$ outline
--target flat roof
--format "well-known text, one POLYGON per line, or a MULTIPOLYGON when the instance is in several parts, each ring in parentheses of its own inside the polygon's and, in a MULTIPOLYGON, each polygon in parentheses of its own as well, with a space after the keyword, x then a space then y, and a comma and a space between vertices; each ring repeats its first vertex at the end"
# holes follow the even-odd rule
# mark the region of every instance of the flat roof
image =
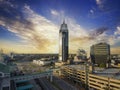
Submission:
POLYGON ((98 70, 99 71, 96 70, 95 74, 101 76, 110 77, 111 78, 120 79, 120 69, 114 68, 107 68, 109 69, 105 69, 100 71, 98 70))
POLYGON ((85 65, 81 64, 77 65, 65 65, 71 68, 74 68, 78 70, 85 70, 85 65))

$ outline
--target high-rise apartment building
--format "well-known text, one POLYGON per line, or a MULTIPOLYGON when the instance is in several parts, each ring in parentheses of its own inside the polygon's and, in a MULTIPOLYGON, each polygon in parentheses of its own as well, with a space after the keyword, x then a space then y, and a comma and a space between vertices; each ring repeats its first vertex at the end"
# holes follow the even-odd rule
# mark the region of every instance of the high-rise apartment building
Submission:
POLYGON ((69 40, 69 39, 68 35, 69 37, 68 33, 69 34, 67 26, 67 23, 66 25, 64 20, 62 25, 61 23, 61 25, 59 33, 59 61, 66 62, 68 58, 68 54, 69 50, 68 52, 69 44, 68 46, 69 40))

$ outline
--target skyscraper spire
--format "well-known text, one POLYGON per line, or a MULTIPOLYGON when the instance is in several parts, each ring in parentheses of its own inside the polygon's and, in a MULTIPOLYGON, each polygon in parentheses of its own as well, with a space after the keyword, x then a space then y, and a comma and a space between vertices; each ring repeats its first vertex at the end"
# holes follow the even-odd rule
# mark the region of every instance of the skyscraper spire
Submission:
POLYGON ((65 19, 63 19, 63 24, 65 24, 65 19))

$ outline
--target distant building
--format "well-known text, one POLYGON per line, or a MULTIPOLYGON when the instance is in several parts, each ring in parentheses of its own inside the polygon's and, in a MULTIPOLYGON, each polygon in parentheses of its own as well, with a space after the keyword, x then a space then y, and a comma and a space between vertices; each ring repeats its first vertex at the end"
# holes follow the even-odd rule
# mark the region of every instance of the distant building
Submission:
POLYGON ((8 63, 11 59, 9 56, 9 55, 3 53, 3 50, 1 48, 0 53, 0 63, 7 64, 8 64, 8 63))
POLYGON ((87 55, 86 51, 82 49, 78 49, 75 57, 74 56, 74 61, 72 62, 76 64, 83 63, 87 60, 87 55))
POLYGON ((112 54, 111 57, 111 64, 116 65, 120 64, 120 54, 112 54))
POLYGON ((3 63, 4 61, 4 56, 2 48, 0 51, 0 63, 3 63))
POLYGON ((14 54, 15 53, 11 52, 10 51, 9 56, 11 59, 12 61, 14 58, 14 54))
POLYGON ((54 60, 47 58, 41 58, 43 59, 33 60, 33 63, 41 66, 48 65, 56 62, 54 61, 56 60, 54 60))
POLYGON ((88 59, 87 58, 87 54, 86 51, 82 49, 78 49, 77 51, 77 55, 76 55, 79 59, 84 60, 88 59))
POLYGON ((68 31, 67 24, 65 24, 65 20, 62 25, 61 23, 61 27, 59 33, 59 43, 60 41, 59 46, 59 61, 66 62, 67 62, 68 56, 68 51, 69 53, 68 49, 69 45, 68 47, 69 38, 68 35, 68 31))
POLYGON ((99 44, 92 45, 90 49, 90 54, 92 63, 94 64, 98 64, 100 66, 106 67, 106 64, 110 62, 110 45, 106 43, 97 43, 99 44))

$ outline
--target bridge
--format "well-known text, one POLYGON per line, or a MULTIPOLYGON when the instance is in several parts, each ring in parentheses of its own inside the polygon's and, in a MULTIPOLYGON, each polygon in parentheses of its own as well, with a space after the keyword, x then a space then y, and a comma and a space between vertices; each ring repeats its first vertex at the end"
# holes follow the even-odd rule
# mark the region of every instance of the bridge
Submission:
POLYGON ((26 75, 20 76, 16 76, 9 78, 12 80, 18 81, 23 80, 29 80, 37 78, 45 77, 50 78, 51 83, 52 81, 53 71, 51 70, 49 70, 47 71, 35 74, 26 75))

